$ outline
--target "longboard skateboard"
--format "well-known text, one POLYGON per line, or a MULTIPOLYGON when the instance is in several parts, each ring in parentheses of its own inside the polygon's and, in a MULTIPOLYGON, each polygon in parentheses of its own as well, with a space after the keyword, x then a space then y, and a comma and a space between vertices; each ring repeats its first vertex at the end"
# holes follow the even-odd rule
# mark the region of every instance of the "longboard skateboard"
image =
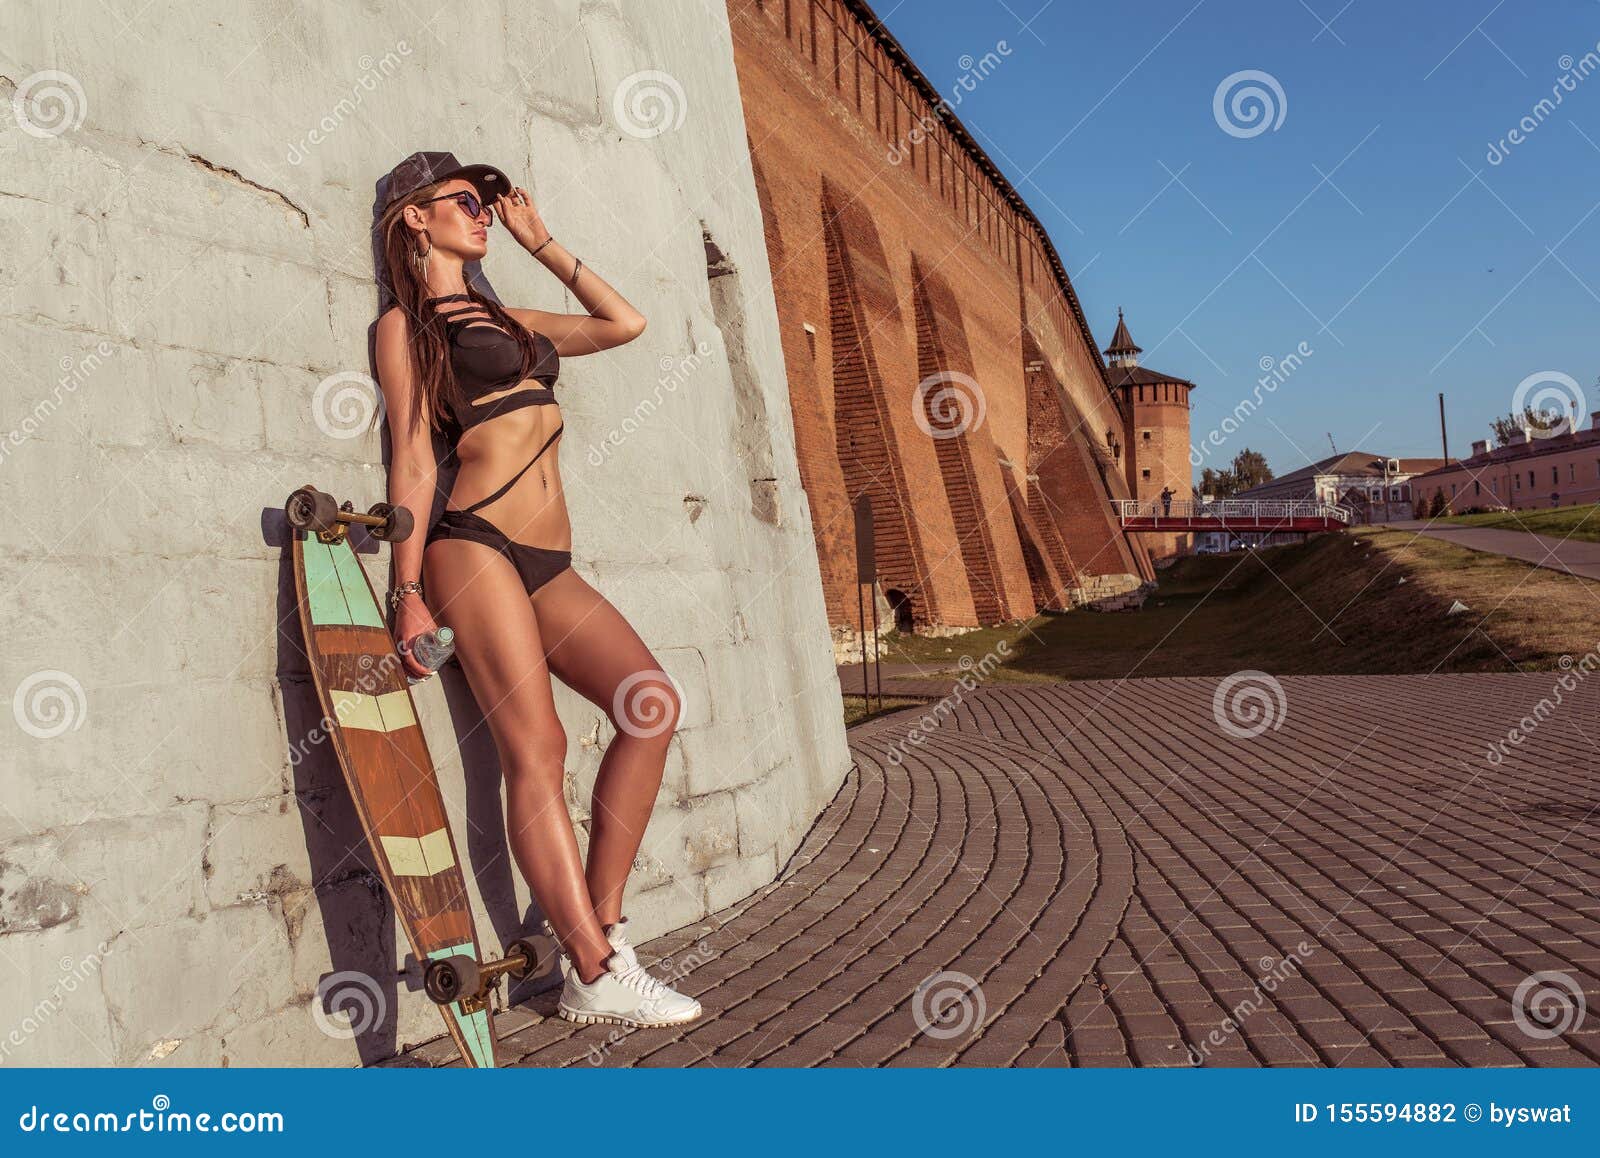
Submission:
POLYGON ((500 960, 482 958, 466 888, 435 768, 417 716, 405 671, 372 587, 349 542, 348 526, 362 524, 379 540, 402 541, 413 532, 410 511, 379 503, 363 514, 308 485, 290 495, 284 509, 292 529, 298 605, 310 668, 330 735, 378 869, 417 961, 424 964, 424 991, 439 1007, 448 1031, 469 1067, 495 1067, 496 1047, 490 992, 503 972, 520 979, 540 972, 537 949, 527 940, 514 941, 500 960))

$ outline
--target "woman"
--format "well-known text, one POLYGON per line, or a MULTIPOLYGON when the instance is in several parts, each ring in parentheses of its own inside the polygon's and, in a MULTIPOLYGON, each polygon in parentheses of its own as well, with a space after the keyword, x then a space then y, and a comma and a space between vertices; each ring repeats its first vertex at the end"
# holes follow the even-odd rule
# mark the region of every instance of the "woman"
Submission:
MULTIPOLYGON (((569 1020, 643 1026, 678 1024, 701 1016, 700 1003, 669 988, 643 969, 629 943, 621 910, 624 887, 659 788, 680 704, 671 682, 623 616, 570 567, 571 528, 562 492, 557 441, 563 430, 553 391, 560 359, 595 353, 637 339, 647 323, 636 309, 550 235, 528 195, 491 166, 462 167, 449 153, 417 153, 395 169, 379 229, 395 305, 378 322, 376 358, 393 444, 387 496, 425 526, 431 513, 437 470, 431 431, 444 430, 461 463, 442 517, 428 533, 393 545, 396 586, 389 592, 397 639, 412 639, 442 623, 456 632, 457 656, 493 735, 506 781, 508 838, 514 855, 569 964, 558 1011, 569 1020), (550 673, 605 710, 617 728, 596 776, 587 864, 581 859, 564 796, 565 733, 554 709, 550 673), (587 313, 567 314, 501 307, 465 283, 465 263, 483 258, 495 215, 517 243, 563 280, 587 313)), ((408 654, 404 662, 414 676, 429 674, 408 654)))

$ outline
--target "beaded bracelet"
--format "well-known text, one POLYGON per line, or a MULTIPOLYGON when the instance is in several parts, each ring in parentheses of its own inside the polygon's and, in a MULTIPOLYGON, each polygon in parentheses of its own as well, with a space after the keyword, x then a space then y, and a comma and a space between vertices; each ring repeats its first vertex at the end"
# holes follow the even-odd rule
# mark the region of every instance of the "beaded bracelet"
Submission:
POLYGON ((407 594, 414 593, 419 596, 423 596, 423 585, 420 579, 403 582, 390 590, 388 594, 388 598, 391 609, 396 608, 400 600, 407 594))

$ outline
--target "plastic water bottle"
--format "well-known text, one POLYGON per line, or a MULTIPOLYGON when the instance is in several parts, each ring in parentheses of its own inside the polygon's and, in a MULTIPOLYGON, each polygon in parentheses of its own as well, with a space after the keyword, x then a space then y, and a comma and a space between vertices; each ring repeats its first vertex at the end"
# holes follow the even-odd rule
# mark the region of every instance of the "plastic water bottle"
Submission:
MULTIPOLYGON (((448 627, 440 627, 435 630, 421 634, 408 641, 401 641, 397 649, 403 654, 408 654, 431 672, 438 671, 454 652, 454 631, 448 627)), ((407 673, 408 684, 416 684, 422 680, 407 673)))

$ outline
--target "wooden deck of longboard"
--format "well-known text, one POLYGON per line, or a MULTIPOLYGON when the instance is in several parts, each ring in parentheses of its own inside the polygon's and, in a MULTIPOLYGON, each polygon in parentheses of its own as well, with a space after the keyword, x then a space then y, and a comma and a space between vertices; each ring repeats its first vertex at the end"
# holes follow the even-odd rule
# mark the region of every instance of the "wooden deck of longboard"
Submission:
MULTIPOLYGON (((435 770, 400 661, 373 590, 347 540, 328 545, 309 532, 296 531, 293 549, 300 614, 309 662, 337 753, 380 873, 419 963, 457 953, 482 960, 461 868, 435 770)), ((492 1068, 496 1063, 492 1008, 467 1013, 458 1002, 439 1008, 466 1064, 492 1068)))

